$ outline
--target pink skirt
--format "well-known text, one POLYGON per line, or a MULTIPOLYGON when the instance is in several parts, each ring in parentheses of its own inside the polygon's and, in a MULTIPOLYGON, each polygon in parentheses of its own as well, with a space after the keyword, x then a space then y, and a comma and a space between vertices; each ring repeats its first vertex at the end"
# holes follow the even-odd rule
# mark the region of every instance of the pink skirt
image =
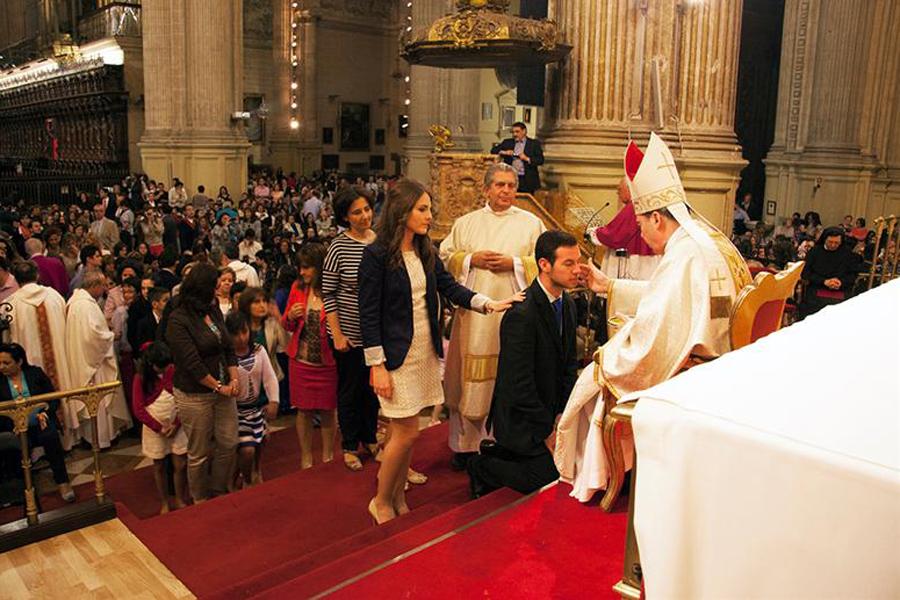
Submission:
POLYGON ((335 410, 337 405, 337 385, 338 381, 336 366, 319 366, 311 365, 295 360, 291 360, 289 377, 290 391, 290 402, 293 407, 302 410, 335 410))

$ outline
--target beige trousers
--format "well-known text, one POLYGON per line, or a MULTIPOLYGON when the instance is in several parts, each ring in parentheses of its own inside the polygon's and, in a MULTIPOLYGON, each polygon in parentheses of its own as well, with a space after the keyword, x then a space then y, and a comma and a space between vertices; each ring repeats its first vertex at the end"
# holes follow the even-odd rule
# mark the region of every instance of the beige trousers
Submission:
POLYGON ((214 393, 189 394, 175 388, 174 395, 179 417, 188 439, 188 453, 187 476, 191 496, 196 501, 206 500, 211 495, 219 495, 227 493, 229 480, 233 473, 236 447, 238 442, 238 420, 236 402, 231 398, 224 398, 214 393), (212 461, 209 465, 210 453, 212 461))

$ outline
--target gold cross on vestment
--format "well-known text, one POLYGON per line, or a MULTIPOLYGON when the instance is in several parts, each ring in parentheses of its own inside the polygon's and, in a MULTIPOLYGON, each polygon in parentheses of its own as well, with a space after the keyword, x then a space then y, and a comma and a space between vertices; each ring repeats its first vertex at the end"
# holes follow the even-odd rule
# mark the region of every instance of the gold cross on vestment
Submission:
POLYGON ((727 280, 726 276, 721 275, 718 269, 716 269, 715 274, 715 276, 710 278, 710 283, 715 283, 726 282, 727 280))
POLYGON ((673 163, 663 163, 657 167, 658 171, 660 169, 666 168, 669 172, 670 177, 675 181, 677 173, 677 166, 673 163), (675 169, 675 174, 672 173, 672 169, 675 169))

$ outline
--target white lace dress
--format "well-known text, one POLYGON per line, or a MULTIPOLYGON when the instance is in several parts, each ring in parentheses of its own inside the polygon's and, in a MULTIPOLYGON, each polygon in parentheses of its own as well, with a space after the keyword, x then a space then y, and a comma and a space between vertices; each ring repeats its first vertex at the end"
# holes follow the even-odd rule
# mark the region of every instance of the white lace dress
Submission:
POLYGON ((411 286, 414 333, 408 353, 401 367, 389 372, 392 378, 393 394, 390 400, 379 397, 383 416, 391 418, 402 418, 414 416, 424 409, 444 402, 439 359, 432 344, 426 301, 426 278, 422 264, 415 252, 404 252, 403 256, 411 286))

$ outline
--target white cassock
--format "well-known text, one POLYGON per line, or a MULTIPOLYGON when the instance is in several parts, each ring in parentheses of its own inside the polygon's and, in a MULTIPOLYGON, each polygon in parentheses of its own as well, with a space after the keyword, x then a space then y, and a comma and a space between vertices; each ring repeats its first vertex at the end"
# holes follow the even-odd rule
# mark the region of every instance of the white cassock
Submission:
MULTIPOLYGON (((73 388, 70 377, 65 351, 64 335, 66 324, 66 303, 62 296, 53 288, 32 283, 23 286, 9 297, 11 319, 9 333, 11 342, 21 345, 25 350, 29 364, 42 368, 53 383, 56 390, 61 391, 73 388)), ((64 400, 62 404, 63 420, 62 442, 66 450, 71 448, 73 441, 72 431, 78 428, 77 408, 74 404, 64 400)))
MULTIPOLYGON (((114 334, 110 329, 98 303, 86 290, 78 288, 72 295, 67 304, 65 347, 72 384, 75 388, 115 381, 120 377, 114 351, 114 334)), ((98 413, 98 435, 100 448, 108 447, 119 431, 131 426, 131 418, 121 386, 117 391, 109 396, 101 403, 98 413)), ((79 422, 78 435, 90 442, 92 437, 89 417, 82 403, 78 413, 79 422)))
MULTIPOLYGON (((708 360, 729 351, 729 317, 737 292, 751 280, 746 265, 726 237, 706 224, 695 218, 696 225, 708 233, 718 251, 718 260, 710 260, 698 242, 681 227, 674 232, 666 245, 661 261, 649 281, 616 280, 608 292, 608 316, 621 321, 621 327, 595 355, 594 362, 582 372, 570 397, 558 427, 555 461, 563 481, 573 485, 572 496, 586 503, 597 490, 606 488, 608 477, 608 468, 602 445, 602 422, 604 406, 599 394, 606 386, 620 402, 634 399, 634 395, 675 375, 691 357, 708 360)), ((623 444, 626 460, 631 461, 631 438, 624 438, 623 444)))
MULTIPOLYGON (((468 288, 494 299, 504 299, 528 287, 538 273, 533 255, 536 240, 546 230, 542 221, 530 212, 514 207, 498 213, 486 206, 458 218, 440 248, 440 257, 453 277, 468 288), (497 273, 471 266, 472 254, 485 249, 513 257, 514 268, 512 272, 497 273)), ((502 314, 480 314, 467 310, 458 310, 455 314, 445 365, 444 387, 445 401, 450 411, 449 447, 455 452, 476 452, 485 436, 484 423, 489 412, 496 375, 500 341, 499 330, 502 314)))

